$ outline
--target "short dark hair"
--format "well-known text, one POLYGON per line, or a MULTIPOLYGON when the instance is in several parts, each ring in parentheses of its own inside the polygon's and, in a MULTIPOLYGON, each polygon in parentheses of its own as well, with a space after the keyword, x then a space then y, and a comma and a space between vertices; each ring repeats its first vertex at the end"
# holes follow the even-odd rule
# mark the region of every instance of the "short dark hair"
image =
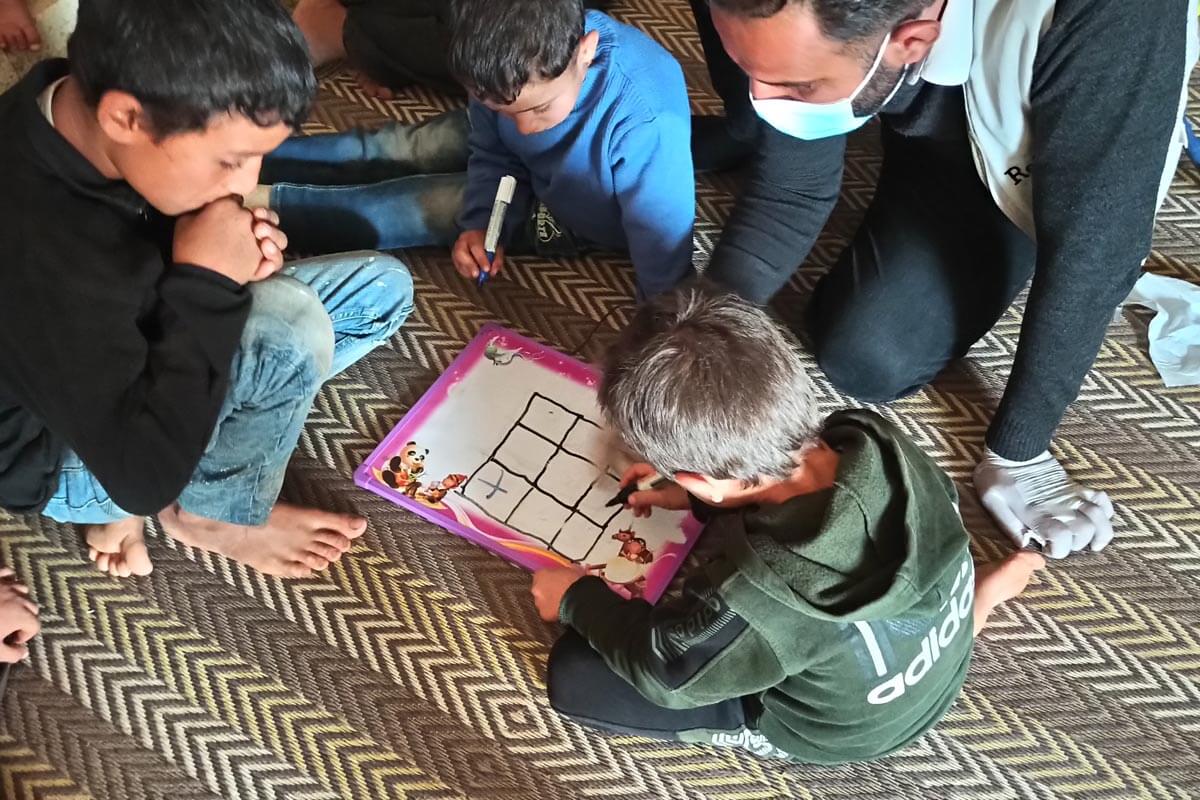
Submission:
POLYGON ((766 477, 785 478, 795 467, 794 454, 814 443, 821 430, 821 417, 797 340, 758 306, 708 284, 696 283, 659 296, 641 308, 608 353, 598 400, 609 422, 628 447, 665 475, 685 470, 720 479, 737 479, 753 484, 766 477))
POLYGON ((852 43, 879 36, 929 6, 933 0, 710 0, 711 4, 732 15, 754 18, 772 17, 789 5, 802 5, 810 7, 824 35, 833 40, 845 43, 852 43))
POLYGON ((455 0, 447 59, 450 72, 473 94, 484 100, 503 105, 512 104, 530 79, 552 80, 562 75, 574 58, 585 31, 585 15, 582 0, 455 0))
POLYGON ((264 127, 283 122, 297 129, 306 117, 316 92, 316 81, 304 39, 279 0, 81 0, 78 21, 67 47, 72 71, 89 103, 95 106, 106 92, 117 90, 134 95, 144 107, 157 137, 205 129, 214 115, 237 112, 264 127))

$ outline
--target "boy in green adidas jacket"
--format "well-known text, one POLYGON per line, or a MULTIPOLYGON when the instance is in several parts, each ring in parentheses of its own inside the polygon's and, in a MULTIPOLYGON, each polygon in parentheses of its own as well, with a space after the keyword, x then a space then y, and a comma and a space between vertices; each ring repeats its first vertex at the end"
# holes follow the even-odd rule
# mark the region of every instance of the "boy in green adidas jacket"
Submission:
POLYGON ((561 713, 595 728, 657 737, 744 747, 760 755, 829 764, 878 758, 905 746, 933 726, 956 700, 967 670, 974 638, 995 606, 1020 593, 1043 558, 1023 552, 975 570, 952 483, 899 429, 871 411, 842 411, 822 420, 795 340, 759 309, 732 296, 689 287, 645 305, 611 352, 599 400, 613 428, 647 463, 632 466, 622 481, 639 480, 657 471, 674 482, 630 497, 635 513, 691 507, 706 524, 706 539, 720 554, 687 582, 681 600, 656 607, 616 596, 602 580, 568 568, 535 573, 532 592, 541 616, 570 626, 550 655, 549 701, 561 713))

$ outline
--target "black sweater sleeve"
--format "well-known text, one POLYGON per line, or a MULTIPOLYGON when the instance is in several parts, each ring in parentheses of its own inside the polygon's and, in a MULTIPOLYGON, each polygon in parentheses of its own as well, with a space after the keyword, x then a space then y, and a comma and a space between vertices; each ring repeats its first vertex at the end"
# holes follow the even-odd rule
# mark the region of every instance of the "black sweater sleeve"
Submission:
MULTIPOLYGON (((146 265, 144 260, 159 258, 153 247, 129 252, 131 274, 143 269, 163 271, 150 301, 135 296, 111 270, 89 270, 86 264, 67 260, 62 246, 53 257, 29 260, 39 270, 56 270, 62 279, 51 282, 28 272, 25 290, 5 302, 4 349, 14 360, 5 368, 25 407, 32 409, 52 432, 75 451, 119 506, 132 514, 153 514, 172 502, 189 480, 207 444, 227 390, 229 367, 252 303, 248 290, 212 271, 189 265, 146 265)), ((76 253, 84 260, 89 250, 82 246, 76 253)))
POLYGON ((1185 73, 1186 29, 1196 21, 1187 17, 1187 0, 1145 0, 1135 3, 1112 0, 1058 0, 1053 21, 1040 41, 1031 90, 1033 202, 1037 244, 1037 262, 1011 377, 988 436, 989 445, 1002 456, 1023 461, 1043 451, 1095 358, 1115 308, 1129 292, 1150 249, 1159 185, 1177 115, 1185 73))
POLYGON ((834 207, 840 191, 846 143, 845 135, 809 142, 780 133, 764 123, 761 127, 759 144, 746 185, 714 251, 706 275, 736 291, 753 302, 765 303, 784 285, 807 256, 834 207))

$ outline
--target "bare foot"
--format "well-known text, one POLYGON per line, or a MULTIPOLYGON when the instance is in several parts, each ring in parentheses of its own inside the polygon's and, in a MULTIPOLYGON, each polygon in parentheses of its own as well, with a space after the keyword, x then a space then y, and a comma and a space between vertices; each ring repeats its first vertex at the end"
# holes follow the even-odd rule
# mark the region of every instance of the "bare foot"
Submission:
POLYGON ((339 0, 300 0, 293 13, 293 18, 306 39, 314 65, 318 67, 346 56, 343 41, 343 29, 347 14, 346 9, 339 0))
POLYGON ((1001 604, 1017 596, 1026 588, 1034 572, 1046 566, 1046 560, 1041 554, 1029 551, 1018 551, 997 562, 976 565, 974 608, 974 632, 977 636, 985 625, 990 614, 1001 604))
POLYGON ((354 74, 364 94, 373 98, 385 101, 389 101, 395 99, 396 93, 390 88, 371 79, 366 73, 355 69, 354 74))
POLYGON ((175 506, 160 512, 159 519, 167 533, 182 543, 217 553, 271 575, 296 578, 307 577, 337 561, 350 548, 352 540, 362 535, 366 529, 366 520, 359 517, 310 509, 279 503, 272 510, 265 525, 256 527, 219 522, 191 514, 175 506))
POLYGON ((27 5, 27 0, 0 0, 0 51, 39 51, 42 45, 42 41, 27 5))
POLYGON ((101 572, 105 572, 114 577, 128 577, 132 575, 148 575, 153 568, 144 539, 144 517, 130 517, 119 521, 104 525, 85 526, 85 535, 89 548, 89 557, 101 572))

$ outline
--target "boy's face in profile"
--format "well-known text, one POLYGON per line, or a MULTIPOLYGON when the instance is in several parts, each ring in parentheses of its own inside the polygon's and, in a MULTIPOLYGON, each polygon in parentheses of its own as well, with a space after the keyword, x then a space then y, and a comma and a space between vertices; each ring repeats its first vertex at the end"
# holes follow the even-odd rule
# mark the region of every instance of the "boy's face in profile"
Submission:
POLYGON ((264 128, 242 115, 225 114, 213 118, 204 130, 174 134, 158 140, 145 125, 134 121, 114 131, 101 120, 113 144, 108 155, 124 179, 155 208, 170 217, 198 209, 225 196, 249 194, 257 184, 263 156, 276 148, 292 132, 284 122, 264 128))
POLYGON ((505 105, 482 101, 488 108, 513 120, 520 134, 529 135, 548 130, 563 122, 575 107, 582 85, 594 56, 599 36, 598 32, 592 30, 581 39, 572 62, 562 74, 551 80, 532 80, 524 86, 513 103, 505 105))

